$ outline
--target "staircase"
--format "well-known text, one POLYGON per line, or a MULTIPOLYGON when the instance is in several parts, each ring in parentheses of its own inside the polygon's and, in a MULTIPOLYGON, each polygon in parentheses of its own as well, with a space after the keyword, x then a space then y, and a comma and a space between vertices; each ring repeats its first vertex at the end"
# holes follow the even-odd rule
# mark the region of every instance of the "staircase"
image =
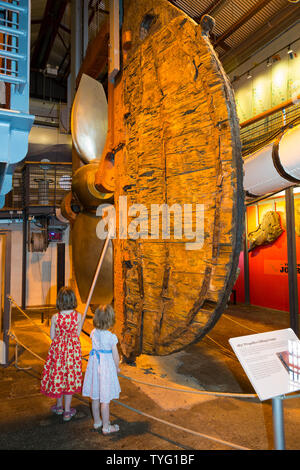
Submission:
POLYGON ((0 207, 4 207, 5 195, 12 189, 12 177, 15 165, 26 157, 28 149, 28 137, 35 117, 29 114, 29 73, 30 51, 30 0, 0 0, 0 207))

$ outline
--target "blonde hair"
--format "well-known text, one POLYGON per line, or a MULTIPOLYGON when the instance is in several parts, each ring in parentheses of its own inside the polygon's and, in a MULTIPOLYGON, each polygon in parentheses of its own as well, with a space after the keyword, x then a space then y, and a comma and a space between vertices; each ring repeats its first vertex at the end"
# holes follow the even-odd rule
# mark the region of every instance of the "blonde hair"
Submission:
POLYGON ((98 329, 103 330, 107 330, 112 327, 115 323, 115 314, 114 310, 112 306, 108 304, 109 305, 103 305, 98 307, 95 312, 93 320, 93 325, 98 329))
POLYGON ((77 306, 77 300, 74 291, 70 288, 65 286, 61 288, 60 289, 57 296, 56 306, 59 311, 70 310, 75 309, 77 306))

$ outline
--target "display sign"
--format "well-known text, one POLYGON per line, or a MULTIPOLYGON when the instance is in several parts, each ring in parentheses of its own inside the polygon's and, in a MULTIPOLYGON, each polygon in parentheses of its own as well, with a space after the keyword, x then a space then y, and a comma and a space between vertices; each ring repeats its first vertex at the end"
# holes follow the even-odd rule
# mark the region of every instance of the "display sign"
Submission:
POLYGON ((253 387, 261 401, 276 397, 285 394, 300 390, 300 341, 292 329, 286 329, 238 337, 229 339, 229 342, 247 375, 253 387))
POLYGON ((60 231, 56 231, 50 230, 52 231, 48 231, 48 241, 51 242, 61 241, 62 239, 62 233, 60 231))

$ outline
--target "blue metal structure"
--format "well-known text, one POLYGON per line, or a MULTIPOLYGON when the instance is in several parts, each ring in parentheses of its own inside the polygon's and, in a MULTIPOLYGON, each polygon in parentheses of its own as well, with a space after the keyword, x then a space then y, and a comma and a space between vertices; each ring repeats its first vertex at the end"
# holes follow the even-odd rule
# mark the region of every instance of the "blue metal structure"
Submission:
POLYGON ((26 157, 28 149, 28 137, 34 121, 34 116, 29 114, 29 74, 30 52, 30 0, 0 0, 0 82, 2 99, 0 101, 0 207, 4 207, 5 195, 12 189, 12 176, 15 165, 26 157))

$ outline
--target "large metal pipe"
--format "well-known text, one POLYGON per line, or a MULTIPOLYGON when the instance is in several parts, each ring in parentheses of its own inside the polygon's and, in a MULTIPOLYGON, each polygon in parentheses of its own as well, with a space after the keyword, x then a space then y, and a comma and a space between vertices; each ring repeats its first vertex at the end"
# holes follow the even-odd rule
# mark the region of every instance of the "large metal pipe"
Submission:
POLYGON ((300 150, 299 146, 300 138, 300 124, 285 131, 280 137, 265 146, 245 159, 244 164, 244 181, 243 183, 245 192, 250 196, 257 197, 283 190, 290 186, 300 183, 300 150))

